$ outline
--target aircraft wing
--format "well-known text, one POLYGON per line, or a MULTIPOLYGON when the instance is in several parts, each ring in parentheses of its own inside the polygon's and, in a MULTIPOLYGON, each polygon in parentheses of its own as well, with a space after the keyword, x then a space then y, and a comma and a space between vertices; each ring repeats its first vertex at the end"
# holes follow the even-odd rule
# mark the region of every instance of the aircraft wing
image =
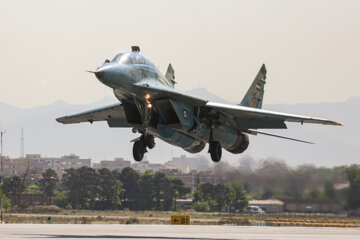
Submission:
POLYGON ((145 93, 149 93, 153 99, 162 98, 168 98, 180 101, 181 102, 188 104, 192 106, 204 106, 208 101, 191 95, 182 93, 172 88, 166 86, 155 81, 147 80, 138 83, 134 85, 136 88, 141 89, 145 93))
POLYGON ((298 115, 284 113, 271 111, 248 107, 241 106, 237 105, 224 104, 209 102, 205 106, 209 108, 214 112, 218 111, 222 113, 235 121, 240 129, 247 129, 270 128, 286 128, 285 121, 290 122, 310 123, 328 125, 341 125, 340 123, 326 119, 316 118, 298 115))
POLYGON ((78 123, 85 122, 89 122, 91 123, 95 121, 108 121, 109 125, 110 123, 111 122, 115 122, 119 123, 120 127, 130 127, 126 121, 126 119, 123 107, 121 103, 117 103, 115 104, 95 109, 80 113, 66 116, 56 119, 59 122, 65 124, 78 123))
POLYGON ((151 95, 154 99, 159 98, 170 98, 194 106, 198 106, 209 109, 210 115, 217 115, 219 112, 225 115, 229 119, 235 121, 237 128, 241 130, 254 129, 283 129, 287 128, 285 122, 290 122, 311 123, 329 125, 341 125, 340 123, 329 120, 285 113, 271 111, 255 108, 237 105, 225 104, 210 102, 206 100, 176 91, 175 89, 167 87, 156 82, 148 81, 136 83, 136 87, 151 95))

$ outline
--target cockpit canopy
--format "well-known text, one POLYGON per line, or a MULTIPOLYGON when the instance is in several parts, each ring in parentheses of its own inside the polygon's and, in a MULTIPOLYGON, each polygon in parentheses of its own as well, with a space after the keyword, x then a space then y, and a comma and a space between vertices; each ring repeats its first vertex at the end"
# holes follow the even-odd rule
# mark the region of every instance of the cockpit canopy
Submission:
POLYGON ((131 65, 132 64, 143 64, 155 67, 151 61, 144 56, 136 52, 127 52, 123 53, 120 53, 115 56, 111 61, 111 62, 115 62, 123 64, 131 65))

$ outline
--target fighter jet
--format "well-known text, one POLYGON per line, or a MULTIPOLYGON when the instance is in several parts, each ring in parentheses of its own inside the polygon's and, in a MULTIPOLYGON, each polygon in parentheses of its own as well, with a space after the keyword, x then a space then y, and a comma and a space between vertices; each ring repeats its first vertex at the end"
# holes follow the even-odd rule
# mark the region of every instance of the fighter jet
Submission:
POLYGON ((222 157, 222 148, 234 154, 242 153, 248 148, 249 142, 248 134, 263 134, 301 142, 310 143, 302 140, 274 135, 259 131, 258 129, 287 129, 285 122, 311 123, 337 126, 342 124, 330 120, 290 114, 271 111, 261 109, 264 95, 264 89, 267 71, 263 64, 243 99, 239 104, 235 105, 215 103, 202 98, 179 92, 174 87, 176 83, 173 66, 169 64, 165 77, 150 60, 141 54, 139 46, 133 46, 131 51, 117 54, 111 61, 107 60, 95 71, 91 71, 100 82, 113 89, 114 94, 120 103, 77 114, 62 117, 57 119, 58 122, 65 124, 85 122, 106 121, 110 128, 131 128, 134 133, 142 134, 133 140, 133 156, 136 161, 141 161, 147 150, 155 147, 154 138, 158 138, 170 144, 181 148, 190 153, 197 153, 203 150, 208 142, 209 146, 208 152, 214 162, 219 162, 222 157))

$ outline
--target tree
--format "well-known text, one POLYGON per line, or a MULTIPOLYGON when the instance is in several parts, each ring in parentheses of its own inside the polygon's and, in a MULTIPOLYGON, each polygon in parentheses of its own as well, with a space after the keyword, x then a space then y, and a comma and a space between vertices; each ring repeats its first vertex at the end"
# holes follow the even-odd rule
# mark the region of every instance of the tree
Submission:
POLYGON ((4 182, 4 193, 8 195, 15 195, 20 201, 20 194, 24 191, 25 187, 22 180, 21 180, 19 176, 13 175, 11 176, 6 178, 4 182))
POLYGON ((324 193, 326 198, 331 201, 337 201, 336 191, 334 187, 334 184, 332 183, 333 182, 327 181, 324 186, 324 193))
POLYGON ((225 199, 225 203, 228 211, 233 207, 235 202, 236 202, 236 191, 232 184, 231 186, 230 184, 226 186, 224 194, 225 199))
POLYGON ((140 197, 139 202, 140 200, 140 206, 139 206, 141 210, 152 210, 154 207, 155 187, 154 176, 155 175, 147 171, 141 175, 139 182, 140 193, 140 197))
POLYGON ((360 208, 360 168, 356 166, 355 166, 348 168, 346 171, 347 178, 350 184, 349 188, 346 193, 346 198, 347 206, 351 209, 355 209, 360 208))
POLYGON ((155 184, 154 192, 155 206, 156 210, 170 210, 173 204, 173 200, 175 195, 175 191, 170 180, 164 173, 160 172, 156 172, 154 176, 154 186, 155 184))
POLYGON ((99 197, 98 195, 99 203, 99 208, 102 209, 117 209, 121 206, 122 202, 122 200, 125 190, 123 189, 123 185, 121 181, 116 179, 116 172, 110 172, 107 168, 103 168, 98 171, 99 179, 99 197))
POLYGON ((225 205, 226 200, 225 197, 225 189, 226 189, 224 185, 223 184, 219 184, 214 187, 215 197, 215 206, 217 210, 218 211, 222 211, 222 210, 225 205))
POLYGON ((139 205, 139 193, 140 195, 139 186, 139 175, 136 171, 129 167, 125 167, 122 171, 119 176, 118 175, 119 179, 123 184, 123 188, 125 189, 124 197, 126 202, 127 201, 128 202, 128 206, 132 209, 138 209, 139 205))
POLYGON ((194 211, 195 210, 199 212, 208 212, 210 211, 210 207, 207 201, 198 201, 194 203, 193 204, 194 211))
POLYGON ((124 199, 125 190, 121 181, 119 180, 115 180, 114 185, 113 183, 112 187, 111 204, 112 208, 117 209, 122 205, 122 199, 124 199))
POLYGON ((320 189, 316 188, 312 188, 314 189, 311 189, 308 195, 308 199, 313 200, 320 200, 324 199, 324 196, 320 189))
POLYGON ((183 197, 184 196, 191 191, 190 190, 190 189, 185 187, 184 182, 180 179, 178 179, 174 178, 176 179, 171 179, 171 182, 174 189, 174 208, 175 212, 176 210, 176 202, 177 198, 183 197))
POLYGON ((200 183, 197 187, 195 192, 194 195, 194 202, 200 201, 201 202, 207 202, 211 210, 216 209, 219 211, 221 211, 223 207, 224 207, 226 202, 225 191, 225 186, 221 184, 216 185, 216 186, 210 183, 200 183))
POLYGON ((69 204, 68 197, 67 193, 64 191, 62 191, 55 195, 55 197, 53 199, 53 203, 57 206, 61 208, 66 208, 68 205, 69 204))
POLYGON ((34 184, 27 186, 24 192, 24 193, 31 194, 37 194, 41 193, 41 191, 40 187, 35 184, 34 184))
POLYGON ((5 196, 7 195, 4 195, 2 201, 3 199, 3 208, 6 209, 11 209, 12 207, 12 203, 10 199, 5 196))
POLYGON ((73 208, 81 208, 81 200, 83 196, 82 192, 80 190, 82 182, 81 179, 80 174, 76 169, 72 168, 68 169, 66 169, 62 179, 63 181, 64 188, 68 190, 67 192, 67 196, 68 200, 72 207, 73 208))
POLYGON ((241 211, 248 205, 248 201, 246 197, 246 192, 243 187, 240 183, 239 183, 234 182, 229 184, 228 183, 227 188, 231 189, 228 191, 231 192, 232 199, 226 199, 226 201, 230 204, 228 205, 236 210, 241 211))
POLYGON ((94 209, 96 200, 98 196, 99 190, 99 176, 94 169, 87 167, 82 167, 78 169, 73 169, 73 168, 65 170, 65 173, 63 177, 63 183, 65 187, 68 191, 68 198, 73 208, 82 208, 80 209, 87 208, 94 209))
POLYGON ((200 183, 197 187, 194 193, 194 198, 195 202, 198 201, 206 201, 213 200, 214 198, 214 185, 210 183, 200 183))
POLYGON ((58 177, 55 171, 49 168, 42 174, 42 179, 40 179, 39 184, 40 189, 41 189, 46 196, 50 199, 54 196, 54 193, 59 182, 58 177))

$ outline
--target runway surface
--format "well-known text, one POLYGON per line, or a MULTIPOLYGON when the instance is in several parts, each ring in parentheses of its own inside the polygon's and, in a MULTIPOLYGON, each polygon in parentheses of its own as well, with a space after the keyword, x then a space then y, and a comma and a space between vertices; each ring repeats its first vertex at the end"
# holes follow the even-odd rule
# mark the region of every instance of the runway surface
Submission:
POLYGON ((344 240, 351 239, 360 239, 360 229, 334 228, 318 227, 320 228, 306 227, 271 227, 249 226, 224 226, 194 225, 186 226, 164 225, 122 225, 112 224, 110 225, 96 224, 9 224, 0 225, 0 239, 16 240, 25 239, 39 239, 43 240, 50 239, 64 239, 68 240, 77 239, 94 239, 98 240, 105 239, 129 239, 133 240, 138 239, 164 239, 175 240, 184 239, 188 240, 227 239, 256 239, 260 240, 277 239, 285 239, 289 240, 294 239, 298 240, 305 239, 314 239, 318 240, 325 239, 340 239, 344 240))

